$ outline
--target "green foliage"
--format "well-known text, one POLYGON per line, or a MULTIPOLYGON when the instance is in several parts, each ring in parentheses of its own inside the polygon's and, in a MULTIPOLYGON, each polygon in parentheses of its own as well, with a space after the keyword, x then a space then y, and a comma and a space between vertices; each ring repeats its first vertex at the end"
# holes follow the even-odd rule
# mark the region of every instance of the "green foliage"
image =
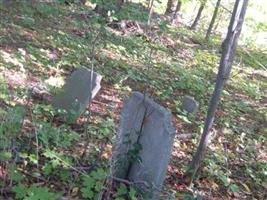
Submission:
MULTIPOLYGON (((117 188, 115 196, 115 200, 123 200, 125 199, 136 200, 138 199, 137 194, 137 193, 141 196, 140 192, 138 193, 134 187, 130 186, 132 187, 127 187, 123 184, 120 184, 117 188)), ((145 199, 144 197, 141 198, 145 199)))
POLYGON ((58 7, 57 5, 53 6, 50 5, 46 3, 41 3, 37 4, 35 9, 34 9, 38 14, 40 17, 41 18, 47 17, 51 17, 55 15, 58 15, 59 16, 61 11, 58 7))
POLYGON ((1 114, 3 114, 5 115, 0 117, 2 117, 2 121, 0 123, 0 143, 1 147, 6 148, 8 148, 11 144, 11 139, 17 137, 20 130, 21 130, 22 122, 24 115, 24 109, 21 107, 15 106, 17 107, 11 108, 6 112, 1 114))
POLYGON ((241 62, 245 64, 244 65, 251 67, 255 69, 264 69, 264 66, 266 66, 267 60, 267 54, 266 49, 261 50, 256 47, 252 47, 250 50, 242 49, 237 49, 237 56, 238 60, 243 61, 241 62))
POLYGON ((6 101, 7 99, 8 101, 8 93, 9 95, 7 84, 3 76, 0 74, 0 89, 1 93, 0 94, 0 98, 6 101))
POLYGON ((106 139, 109 141, 111 141, 115 131, 114 128, 114 124, 113 120, 108 118, 107 119, 99 118, 99 117, 95 119, 99 122, 97 124, 93 125, 89 125, 88 128, 88 132, 89 132, 91 136, 95 136, 96 138, 101 140, 106 139))
POLYGON ((128 3, 127 5, 122 8, 116 15, 117 19, 120 20, 134 20, 142 22, 146 22, 148 18, 148 13, 146 9, 143 5, 134 3, 128 3))
POLYGON ((44 119, 44 121, 51 121, 55 115, 55 112, 51 105, 37 104, 35 104, 32 112, 38 117, 42 116, 44 119))
POLYGON ((14 181, 18 182, 22 181, 25 177, 26 176, 21 173, 17 171, 17 167, 14 165, 9 165, 11 179, 14 181))
POLYGON ((32 28, 34 26, 35 22, 33 18, 29 17, 23 17, 21 23, 22 26, 26 28, 32 28))
POLYGON ((0 161, 6 161, 10 160, 12 156, 10 152, 0 152, 0 161))
POLYGON ((71 167, 72 166, 72 162, 70 158, 69 158, 62 152, 57 152, 52 150, 46 149, 45 148, 43 155, 44 156, 49 159, 51 164, 53 168, 55 168, 59 166, 61 166, 67 168, 71 167))
POLYGON ((103 188, 104 181, 106 177, 106 172, 101 168, 98 169, 90 173, 89 175, 85 176, 82 177, 83 183, 82 182, 83 187, 81 188, 82 196, 86 199, 94 199, 94 197, 98 196, 98 195, 103 188))
POLYGON ((12 188, 12 190, 16 195, 16 199, 31 200, 57 200, 61 195, 62 194, 49 192, 49 189, 45 187, 40 187, 36 186, 26 187, 25 185, 19 184, 12 188))
POLYGON ((70 130, 68 130, 68 128, 63 126, 59 128, 57 128, 53 127, 50 123, 42 123, 41 125, 40 123, 40 128, 37 133, 39 139, 41 144, 48 148, 49 147, 53 147, 53 146, 66 148, 70 147, 73 141, 78 141, 80 137, 78 134, 70 130))
MULTIPOLYGON (((24 1, 12 1, 9 7, 0 2, 0 47, 0 150, 1 173, 9 172, 5 182, 0 183, 0 188, 13 185, 13 191, 17 199, 58 199, 59 195, 51 192, 49 185, 54 185, 53 191, 70 191, 73 198, 95 199, 102 192, 107 174, 102 168, 106 168, 110 154, 108 147, 112 141, 118 121, 118 112, 112 113, 107 105, 103 106, 104 113, 98 113, 98 108, 103 108, 93 101, 93 111, 90 117, 90 124, 85 124, 84 115, 74 124, 65 124, 54 118, 56 113, 47 103, 30 97, 23 88, 40 81, 45 83, 52 78, 58 77, 65 79, 75 68, 93 65, 95 70, 105 77, 101 95, 96 100, 106 104, 121 104, 121 100, 133 90, 149 93, 155 100, 169 109, 178 121, 175 125, 184 132, 194 133, 192 141, 176 141, 175 154, 184 155, 178 165, 187 160, 198 142, 215 80, 220 58, 221 37, 213 35, 208 43, 204 40, 203 29, 193 32, 181 24, 175 25, 166 20, 162 20, 157 12, 163 12, 167 1, 155 2, 153 34, 149 36, 142 34, 121 33, 110 26, 109 22, 125 19, 140 21, 142 27, 147 20, 148 14, 145 0, 138 3, 129 2, 119 8, 114 1, 94 0, 87 3, 97 3, 104 12, 104 17, 95 14, 90 6, 81 6, 79 0, 70 0, 71 4, 67 6, 60 0, 49 3, 24 1), (200 111, 194 117, 181 112, 180 101, 183 95, 193 95, 200 103, 200 111), (26 75, 27 83, 17 86, 12 85, 13 77, 8 77, 5 73, 13 74, 19 71, 26 75), (78 167, 91 166, 100 168, 87 175, 78 167), (100 29, 101 35, 95 46, 95 56, 92 60, 91 50, 93 42, 100 29), (41 179, 45 179, 43 187, 34 184, 41 179), (82 151, 89 152, 88 156, 81 157, 82 151), (151 59, 149 54, 152 47, 154 51, 151 59), (23 109, 15 104, 22 104, 27 109, 23 109), (85 134, 90 140, 85 141, 85 134), (170 46, 167 41, 173 41, 170 46)), ((234 74, 227 83, 215 120, 213 144, 209 150, 201 178, 218 186, 211 188, 211 192, 241 193, 247 198, 263 199, 262 194, 266 186, 267 167, 264 157, 266 150, 266 113, 265 104, 267 83, 262 74, 267 62, 266 50, 256 48, 255 42, 256 34, 245 40, 250 49, 243 47, 237 51, 237 58, 233 68, 234 74)), ((112 193, 114 199, 145 199, 137 189, 120 184, 112 193)), ((252 18, 246 23, 256 31, 265 31, 266 23, 262 21, 263 17, 256 24, 252 18)), ((201 193, 201 182, 197 182, 192 195, 180 195, 187 199, 202 199, 196 194, 201 193)), ((129 160, 141 160, 137 155, 142 147, 137 144, 129 152, 129 160)), ((192 10, 193 3, 188 3, 184 0, 182 8, 183 18, 190 22, 186 10, 192 10)), ((224 32, 228 18, 224 13, 223 18, 218 25, 218 30, 224 32)), ((167 188, 178 189, 167 181, 167 188)), ((170 170, 170 177, 176 177, 176 172, 170 170)), ((206 27, 204 15, 202 27, 206 27)), ((60 86, 57 82, 52 86, 60 86)))

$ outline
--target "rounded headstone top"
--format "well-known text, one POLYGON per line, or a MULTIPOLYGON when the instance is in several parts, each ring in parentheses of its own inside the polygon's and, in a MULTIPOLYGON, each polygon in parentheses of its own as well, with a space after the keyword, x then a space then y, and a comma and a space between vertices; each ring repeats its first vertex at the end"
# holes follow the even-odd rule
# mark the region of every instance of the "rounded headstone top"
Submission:
POLYGON ((182 104, 181 108, 182 110, 187 112, 190 113, 196 113, 198 110, 199 106, 199 102, 194 99, 194 97, 190 96, 184 96, 184 98, 182 100, 182 104))

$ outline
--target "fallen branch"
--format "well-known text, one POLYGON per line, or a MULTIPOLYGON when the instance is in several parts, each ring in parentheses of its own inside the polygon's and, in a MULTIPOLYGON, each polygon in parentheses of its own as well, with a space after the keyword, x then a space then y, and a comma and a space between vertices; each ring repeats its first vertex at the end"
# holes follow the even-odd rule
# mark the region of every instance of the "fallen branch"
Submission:
POLYGON ((246 49, 243 49, 243 50, 249 57, 253 59, 253 61, 257 63, 261 68, 267 71, 267 67, 263 64, 258 61, 252 56, 250 54, 246 49))
POLYGON ((115 181, 123 183, 127 185, 132 186, 130 185, 142 184, 146 186, 145 191, 146 189, 148 192, 149 187, 150 189, 153 188, 159 192, 160 192, 165 195, 170 196, 170 193, 167 192, 160 189, 152 183, 150 186, 146 181, 129 181, 129 180, 116 177, 112 176, 111 176, 106 177, 114 180, 115 180, 115 181))
POLYGON ((129 185, 142 184, 146 186, 146 187, 150 187, 148 183, 144 181, 133 181, 135 182, 124 179, 112 176, 108 176, 108 178, 110 178, 118 182, 125 183, 123 184, 129 185))
POLYGON ((177 134, 177 139, 181 140, 182 141, 186 141, 192 139, 193 135, 191 134, 179 134, 178 136, 177 134))

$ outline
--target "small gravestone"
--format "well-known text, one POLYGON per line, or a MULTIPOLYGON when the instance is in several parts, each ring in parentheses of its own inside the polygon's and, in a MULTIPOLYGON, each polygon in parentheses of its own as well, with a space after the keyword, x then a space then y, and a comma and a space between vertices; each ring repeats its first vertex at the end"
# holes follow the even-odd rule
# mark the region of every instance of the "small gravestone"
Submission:
POLYGON ((185 111, 189 113, 195 113, 197 112, 199 107, 199 103, 194 99, 194 97, 189 96, 185 96, 182 101, 182 106, 181 106, 183 111, 185 111))
POLYGON ((71 74, 71 75, 67 80, 60 93, 55 96, 52 101, 52 104, 55 109, 59 111, 60 117, 65 121, 69 122, 73 122, 85 111, 87 106, 101 88, 100 84, 102 76, 94 72, 91 73, 91 71, 84 67, 82 67, 71 74))
POLYGON ((171 115, 167 110, 139 92, 134 92, 130 98, 125 102, 121 116, 121 121, 118 135, 114 150, 114 164, 113 175, 117 177, 127 179, 134 182, 143 182, 150 186, 150 188, 146 188, 144 184, 137 185, 137 187, 147 193, 151 199, 158 199, 160 190, 162 187, 165 177, 172 149, 175 132, 171 124, 171 115))

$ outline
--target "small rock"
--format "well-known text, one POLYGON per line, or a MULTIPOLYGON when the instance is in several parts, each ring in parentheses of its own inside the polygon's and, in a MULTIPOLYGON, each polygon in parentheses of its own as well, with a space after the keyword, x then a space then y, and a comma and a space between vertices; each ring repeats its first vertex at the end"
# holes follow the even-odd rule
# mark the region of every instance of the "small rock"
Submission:
POLYGON ((51 99, 51 95, 49 91, 46 87, 47 86, 45 86, 41 84, 36 84, 38 85, 31 86, 29 87, 29 91, 30 95, 33 99, 42 100, 46 102, 47 102, 51 99))

